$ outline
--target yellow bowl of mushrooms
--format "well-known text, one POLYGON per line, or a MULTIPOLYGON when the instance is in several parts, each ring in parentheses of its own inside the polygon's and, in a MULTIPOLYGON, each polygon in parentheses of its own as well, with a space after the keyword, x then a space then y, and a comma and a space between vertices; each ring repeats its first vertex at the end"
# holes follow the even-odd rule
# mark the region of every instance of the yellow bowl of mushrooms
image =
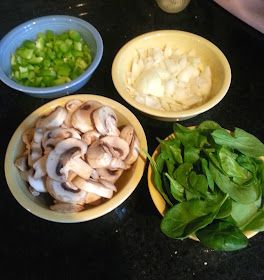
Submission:
POLYGON ((144 131, 138 120, 129 110, 119 103, 108 98, 96 95, 81 94, 61 98, 51 101, 33 112, 17 128, 10 141, 6 152, 5 163, 5 173, 8 186, 15 199, 26 209, 33 214, 44 219, 56 222, 68 223, 81 222, 97 218, 111 211, 125 201, 134 190, 140 181, 144 171, 146 160, 145 156, 140 153, 141 149, 147 150, 147 143, 144 131))

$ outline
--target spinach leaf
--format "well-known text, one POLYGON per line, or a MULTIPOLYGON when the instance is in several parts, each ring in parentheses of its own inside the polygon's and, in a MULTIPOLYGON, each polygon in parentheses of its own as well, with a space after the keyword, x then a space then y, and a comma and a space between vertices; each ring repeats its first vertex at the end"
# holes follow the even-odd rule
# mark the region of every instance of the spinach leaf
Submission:
POLYGON ((201 161, 202 169, 207 178, 207 180, 209 187, 213 193, 214 190, 214 181, 211 173, 208 167, 208 163, 206 159, 202 158, 201 157, 201 161))
POLYGON ((187 128, 177 123, 178 124, 174 124, 173 129, 174 127, 174 132, 176 133, 176 137, 180 140, 184 147, 190 146, 198 148, 202 148, 207 142, 207 140, 206 136, 200 134, 198 130, 194 128, 192 129, 187 128))
MULTIPOLYGON (((254 158, 246 156, 242 154, 239 154, 237 158, 237 162, 244 168, 251 172, 251 173, 256 174, 258 170, 258 161, 254 158)), ((263 163, 263 161, 260 162, 263 163)))
POLYGON ((221 129, 221 127, 217 122, 210 120, 206 120, 208 121, 204 121, 197 126, 197 130, 202 133, 207 133, 212 132, 212 131, 217 129, 221 129))
POLYGON ((210 248, 215 250, 228 251, 233 251, 241 249, 246 247, 248 243, 248 239, 242 232, 242 231, 232 224, 228 222, 216 220, 211 224, 200 230, 196 232, 196 235, 203 245, 210 248))
POLYGON ((244 185, 239 185, 230 180, 229 177, 220 172, 210 161, 209 164, 209 169, 211 172, 213 176, 214 180, 216 184, 222 192, 226 193, 234 200, 238 202, 243 204, 247 204, 251 203, 255 201, 260 197, 261 193, 260 187, 257 181, 255 180, 251 180, 250 184, 244 185))
POLYGON ((155 160, 156 164, 157 170, 159 173, 162 173, 164 166, 165 161, 164 158, 163 158, 161 153, 159 153, 156 158, 155 160))
POLYGON ((208 183, 205 175, 200 174, 196 174, 196 172, 192 170, 189 176, 189 182, 190 188, 196 190, 203 195, 206 195, 208 187, 208 183))
POLYGON ((167 168, 168 173, 172 176, 173 173, 175 168, 175 163, 170 147, 166 141, 164 140, 159 140, 160 142, 160 152, 161 156, 165 161, 167 168))
POLYGON ((227 198, 220 194, 218 194, 211 200, 202 200, 196 199, 182 202, 175 205, 166 212, 162 220, 161 225, 161 229, 163 233, 169 237, 176 239, 177 238, 182 239, 193 233, 199 229, 207 225, 212 222, 223 202, 227 198))
POLYGON ((262 208, 258 210, 256 214, 255 214, 251 220, 243 229, 247 231, 247 230, 258 231, 264 231, 264 211, 263 206, 262 208))
POLYGON ((172 195, 176 200, 180 202, 184 201, 184 187, 180 184, 173 178, 167 173, 165 173, 165 176, 169 179, 170 183, 170 191, 172 195))
POLYGON ((227 217, 231 214, 232 208, 232 204, 233 200, 231 198, 227 198, 225 202, 222 205, 216 217, 216 219, 222 219, 227 217))
POLYGON ((212 134, 213 137, 215 142, 220 145, 226 146, 237 150, 244 154, 244 155, 252 157, 259 157, 264 155, 264 144, 257 138, 251 134, 239 128, 236 128, 233 134, 228 133, 226 130, 222 129, 218 129, 213 131, 212 134))
POLYGON ((193 167, 193 165, 191 163, 185 162, 178 167, 173 174, 173 178, 175 178, 180 184, 186 188, 188 188, 189 184, 188 183, 188 177, 193 167))
POLYGON ((162 185, 162 181, 161 176, 157 168, 156 161, 155 163, 154 159, 144 150, 141 151, 146 155, 150 162, 153 174, 153 181, 154 185, 163 197, 166 202, 167 202, 169 206, 171 206, 173 205, 169 198, 165 192, 162 185))
POLYGON ((186 146, 185 148, 184 146, 184 162, 194 163, 198 161, 200 156, 199 157, 200 151, 200 149, 195 147, 190 146, 186 146))
POLYGON ((261 196, 258 200, 252 203, 248 204, 241 204, 234 201, 232 203, 232 208, 231 215, 234 220, 239 228, 243 228, 246 224, 248 224, 251 219, 257 212, 261 205, 261 196))
POLYGON ((252 178, 252 173, 250 172, 239 164, 236 160, 237 156, 238 155, 234 153, 224 146, 219 149, 218 154, 220 160, 221 166, 224 171, 228 176, 233 178, 233 180, 242 184, 252 178))

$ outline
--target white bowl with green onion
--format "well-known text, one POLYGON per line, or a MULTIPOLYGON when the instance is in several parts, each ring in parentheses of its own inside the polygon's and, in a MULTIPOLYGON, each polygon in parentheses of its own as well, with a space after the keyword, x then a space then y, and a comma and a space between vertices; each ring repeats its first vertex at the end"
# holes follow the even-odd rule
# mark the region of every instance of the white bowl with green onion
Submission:
POLYGON ((16 27, 3 37, 0 43, 1 54, 0 55, 0 78, 2 82, 14 89, 35 97, 46 98, 53 98, 72 93, 78 90, 87 83, 98 66, 101 60, 103 52, 103 44, 102 39, 98 31, 89 23, 76 17, 60 15, 51 15, 30 20, 16 27))

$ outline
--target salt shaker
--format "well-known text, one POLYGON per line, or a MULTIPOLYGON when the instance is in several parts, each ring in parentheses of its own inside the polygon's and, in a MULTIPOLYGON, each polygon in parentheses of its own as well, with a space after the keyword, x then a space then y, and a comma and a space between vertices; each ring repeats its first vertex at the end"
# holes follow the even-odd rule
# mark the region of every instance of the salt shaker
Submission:
POLYGON ((191 1, 189 0, 156 0, 157 3, 160 8, 164 11, 168 13, 177 13, 185 9, 189 3, 191 1))

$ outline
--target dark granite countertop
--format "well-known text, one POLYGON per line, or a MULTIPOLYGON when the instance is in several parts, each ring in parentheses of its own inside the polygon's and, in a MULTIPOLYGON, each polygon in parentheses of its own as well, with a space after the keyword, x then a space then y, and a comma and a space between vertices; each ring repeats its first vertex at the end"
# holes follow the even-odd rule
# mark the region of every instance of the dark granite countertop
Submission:
MULTIPOLYGON (((100 218, 92 221, 74 224, 62 224, 45 221, 31 214, 21 207, 11 194, 6 183, 3 166, 5 153, 9 140, 16 128, 27 115, 50 100, 34 98, 15 91, 0 82, 0 118, 1 130, 0 145, 1 167, 0 208, 1 230, 0 253, 1 260, 0 271, 0 279, 141 279, 175 279, 179 280, 200 279, 222 279, 235 280, 264 279, 264 235, 260 233, 251 239, 246 249, 230 253, 217 252, 204 248, 197 242, 187 239, 183 241, 172 240, 163 235, 159 228, 161 217, 155 208, 148 192, 146 172, 137 188, 129 198, 115 210, 100 218)), ((55 0, 1 0, 0 5, 0 38, 17 25, 32 18, 54 14, 66 14, 79 17, 92 23, 101 33, 104 43, 104 54, 98 69, 88 84, 81 89, 78 93, 90 93, 103 95, 116 100, 128 107, 138 118, 145 130, 148 141, 149 151, 152 152, 157 144, 154 134, 162 138, 171 132, 172 124, 152 120, 129 106, 117 93, 111 80, 111 67, 114 56, 122 45, 139 34, 160 29, 175 29, 193 32, 206 38, 218 46, 229 60, 232 71, 232 82, 227 95, 216 107, 192 119, 182 122, 185 125, 195 125, 203 120, 210 119, 217 121, 224 127, 229 128, 240 127, 252 133, 264 141, 264 36, 227 12, 212 1, 208 0, 192 0, 187 9, 178 14, 167 14, 160 10, 154 0, 89 0, 85 1, 67 0, 63 1, 55 0)))

